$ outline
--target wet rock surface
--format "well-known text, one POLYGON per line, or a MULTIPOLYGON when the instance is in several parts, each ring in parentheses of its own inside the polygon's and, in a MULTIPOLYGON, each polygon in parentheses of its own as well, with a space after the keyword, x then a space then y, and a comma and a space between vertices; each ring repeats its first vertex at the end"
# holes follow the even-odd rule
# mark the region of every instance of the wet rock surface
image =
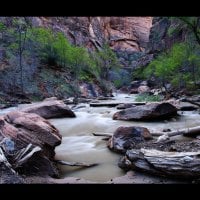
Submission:
POLYGON ((108 147, 112 150, 117 152, 124 153, 129 149, 135 148, 136 145, 140 143, 144 143, 146 139, 147 140, 152 139, 152 137, 148 129, 143 127, 137 127, 131 126, 133 127, 120 127, 115 131, 113 135, 108 142, 108 147))
POLYGON ((46 119, 54 118, 69 117, 76 117, 75 113, 66 105, 63 101, 50 98, 42 102, 38 103, 34 103, 24 108, 20 109, 20 111, 28 113, 33 113, 37 114, 46 119))
POLYGON ((141 106, 133 107, 117 112, 113 115, 113 119, 116 120, 125 120, 129 121, 134 120, 155 120, 166 119, 177 115, 177 108, 171 104, 169 103, 151 103, 141 106))
POLYGON ((16 111, 14 111, 0 117, 0 137, 1 159, 1 165, 2 173, 6 175, 1 175, 1 181, 7 183, 22 183, 23 181, 21 175, 36 175, 58 177, 59 175, 59 171, 54 161, 55 151, 55 147, 61 144, 62 137, 54 126, 50 124, 50 122, 36 114, 32 113, 27 113, 16 111))
POLYGON ((196 152, 175 152, 161 151, 153 149, 146 149, 142 148, 139 150, 134 150, 136 149, 128 150, 125 155, 126 156, 121 157, 121 158, 118 164, 119 167, 125 170, 130 170, 130 169, 158 176, 166 177, 177 178, 184 180, 188 180, 186 179, 193 180, 199 180, 200 176, 200 168, 199 170, 200 158, 199 160, 200 151, 196 152))
POLYGON ((191 170, 187 166, 191 165, 190 168, 194 167, 198 162, 198 156, 194 157, 190 156, 183 156, 179 158, 174 160, 170 158, 163 156, 159 158, 159 154, 156 152, 154 156, 146 157, 139 153, 143 148, 145 152, 146 151, 150 151, 155 152, 153 151, 159 150, 163 154, 174 154, 178 153, 187 154, 190 152, 196 154, 200 151, 200 140, 198 139, 188 140, 190 141, 179 140, 175 140, 171 140, 159 142, 152 140, 141 143, 137 143, 134 148, 126 151, 125 155, 121 157, 119 161, 118 166, 126 171, 131 170, 138 171, 143 173, 148 176, 148 172, 150 174, 156 175, 157 179, 160 176, 165 176, 168 178, 173 178, 173 180, 179 179, 183 179, 183 182, 187 182, 187 178, 191 180, 199 181, 199 174, 198 170, 191 170), (187 158, 187 165, 186 161, 180 161, 187 158), (152 167, 154 164, 157 168, 152 167), (166 163, 162 161, 166 159, 166 163), (163 171, 161 168, 162 165, 163 171), (174 169, 177 168, 177 171, 174 169), (151 163, 153 164, 148 164, 151 163))

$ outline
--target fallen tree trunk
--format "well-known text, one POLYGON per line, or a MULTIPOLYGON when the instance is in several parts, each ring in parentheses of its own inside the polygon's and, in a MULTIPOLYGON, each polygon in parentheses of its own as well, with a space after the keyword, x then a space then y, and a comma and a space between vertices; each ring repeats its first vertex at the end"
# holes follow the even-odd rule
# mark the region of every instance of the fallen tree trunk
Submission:
MULTIPOLYGON (((103 106, 108 107, 115 107, 121 104, 125 104, 122 102, 102 102, 104 103, 99 102, 97 103, 90 103, 90 107, 105 107, 103 106)), ((133 102, 132 105, 144 105, 147 103, 145 102, 133 102)))
POLYGON ((162 176, 166 176, 180 178, 184 178, 182 179, 189 178, 199 178, 200 176, 200 151, 196 152, 165 152, 152 149, 153 150, 141 149, 139 150, 128 150, 126 153, 119 162, 119 167, 126 170, 131 170, 129 169, 141 171, 152 174, 162 176))
POLYGON ((150 133, 154 136, 158 136, 167 135, 169 137, 180 135, 189 136, 195 136, 199 134, 200 134, 200 126, 196 126, 196 127, 187 128, 173 131, 167 132, 158 132, 150 133))
POLYGON ((113 134, 111 133, 91 133, 95 136, 101 136, 112 137, 113 134))
POLYGON ((97 163, 92 163, 90 164, 78 162, 69 162, 61 160, 56 160, 57 163, 62 165, 73 166, 86 167, 90 167, 98 165, 97 163))
POLYGON ((187 102, 197 106, 200 107, 200 104, 194 101, 187 99, 183 99, 182 102, 187 102))

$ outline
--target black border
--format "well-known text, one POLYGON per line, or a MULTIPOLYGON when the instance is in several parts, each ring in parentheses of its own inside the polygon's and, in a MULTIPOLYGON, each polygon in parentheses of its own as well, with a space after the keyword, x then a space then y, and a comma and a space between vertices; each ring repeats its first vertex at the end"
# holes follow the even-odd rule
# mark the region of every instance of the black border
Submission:
POLYGON ((4 1, 1 10, 0 15, 3 16, 199 16, 200 14, 199 10, 198 1, 196 0, 185 1, 171 0, 163 1, 165 0, 97 0, 56 0, 46 1, 48 0, 16 1, 4 1))
MULTIPOLYGON (((0 15, 3 16, 183 16, 196 16, 200 15, 198 3, 191 1, 187 2, 181 1, 164 1, 160 0, 155 2, 151 0, 147 1, 136 0, 129 1, 125 0, 121 1, 109 1, 111 0, 103 1, 102 0, 96 1, 94 0, 89 2, 84 0, 79 2, 77 1, 72 1, 68 2, 63 0, 49 1, 44 1, 20 1, 11 2, 9 1, 5 2, 1 9, 0 15)), ((38 198, 42 197, 47 199, 49 195, 57 199, 73 199, 80 198, 78 199, 90 198, 94 199, 99 198, 106 199, 111 197, 113 199, 117 196, 122 199, 140 199, 144 197, 148 199, 150 198, 168 199, 170 200, 176 197, 180 199, 182 196, 188 199, 192 199, 194 197, 199 196, 199 192, 198 185, 152 185, 118 184, 56 184, 58 185, 50 184, 47 185, 43 184, 32 184, 26 185, 0 185, 0 193, 7 195, 4 198, 12 196, 16 199, 19 199, 16 197, 33 198, 38 198)))
POLYGON ((40 197, 46 198, 52 197, 57 200, 66 199, 90 199, 88 198, 97 199, 115 199, 116 197, 122 200, 135 199, 151 198, 158 199, 168 199, 170 200, 175 198, 182 199, 182 197, 189 199, 196 197, 198 198, 199 194, 198 189, 199 185, 191 185, 185 184, 181 185, 171 184, 164 185, 150 184, 47 184, 49 185, 41 184, 30 184, 28 185, 0 185, 0 191, 1 195, 6 195, 6 198, 12 196, 12 194, 15 199, 19 199, 16 197, 21 197, 34 199, 35 198, 40 199, 40 197))

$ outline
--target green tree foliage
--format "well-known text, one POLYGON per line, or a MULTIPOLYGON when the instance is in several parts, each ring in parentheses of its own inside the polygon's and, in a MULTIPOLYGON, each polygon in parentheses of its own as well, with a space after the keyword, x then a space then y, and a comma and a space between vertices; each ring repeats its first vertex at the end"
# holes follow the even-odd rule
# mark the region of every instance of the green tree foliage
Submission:
POLYGON ((87 81, 91 81, 96 80, 102 87, 106 93, 107 88, 107 84, 104 82, 108 80, 109 71, 117 69, 119 65, 118 60, 114 52, 110 48, 107 44, 104 44, 101 50, 97 50, 89 53, 86 48, 77 46, 70 44, 66 37, 60 32, 56 33, 49 29, 41 28, 35 28, 32 30, 34 41, 38 42, 37 47, 39 49, 39 53, 41 57, 41 61, 49 66, 54 66, 59 67, 70 72, 74 80, 75 86, 76 91, 78 87, 78 80, 87 81))
MULTIPOLYGON (((93 74, 96 78, 104 93, 106 94, 110 92, 111 90, 111 86, 108 81, 109 79, 109 73, 112 69, 112 71, 117 71, 119 68, 119 63, 116 55, 109 46, 108 44, 104 44, 101 50, 96 50, 98 51, 93 52, 92 56, 92 60, 93 60, 90 67, 92 67, 92 72, 93 74)), ((115 86, 115 81, 114 84, 115 86)))
POLYGON ((166 84, 171 83, 174 87, 179 89, 184 88, 194 87, 196 86, 199 79, 200 69, 199 71, 200 63, 200 57, 199 59, 200 52, 200 47, 189 43, 176 43, 178 44, 174 44, 172 48, 166 52, 164 52, 161 54, 148 65, 143 72, 146 78, 155 77, 159 80, 158 83, 161 86, 166 88, 167 90, 166 84))
POLYGON ((52 66, 59 66, 64 65, 65 67, 66 57, 66 51, 70 45, 69 43, 61 33, 58 33, 56 34, 50 29, 39 27, 41 28, 32 28, 32 32, 31 39, 35 41, 35 46, 37 46, 38 54, 40 55, 42 63, 52 66))
POLYGON ((1 32, 5 30, 6 28, 6 27, 1 21, 0 24, 0 30, 1 32))
POLYGON ((156 95, 142 94, 137 94, 136 99, 135 97, 135 101, 140 102, 158 102, 162 100, 164 98, 160 95, 156 95))
POLYGON ((95 55, 95 59, 96 63, 99 68, 99 70, 98 70, 102 79, 108 80, 109 71, 113 69, 117 69, 119 67, 119 63, 115 53, 112 51, 108 44, 104 44, 102 49, 101 51, 97 51, 95 55))
POLYGON ((177 17, 182 23, 180 24, 186 26, 194 35, 198 44, 200 45, 200 18, 198 17, 177 17))
POLYGON ((13 18, 11 27, 7 28, 6 25, 1 22, 0 25, 0 30, 2 34, 2 41, 4 45, 4 47, 7 47, 6 51, 7 50, 11 52, 7 53, 9 56, 9 54, 16 57, 17 59, 15 70, 17 76, 18 75, 19 76, 21 91, 22 94, 24 85, 23 80, 23 58, 26 47, 25 49, 27 37, 27 32, 29 28, 29 23, 28 25, 24 19, 25 18, 13 18), (6 43, 5 41, 6 39, 6 43))
MULTIPOLYGON (((110 48, 106 43, 101 50, 90 52, 84 47, 78 46, 73 45, 69 42, 64 34, 60 32, 56 32, 51 29, 42 27, 32 27, 28 25, 24 19, 20 18, 14 18, 12 22, 12 26, 7 28, 3 23, 0 23, 0 29, 1 33, 6 32, 7 41, 5 42, 9 57, 19 57, 19 63, 21 74, 21 80, 23 80, 23 76, 22 76, 24 68, 23 63, 24 58, 26 55, 26 60, 34 55, 40 60, 41 66, 58 70, 63 72, 67 74, 70 78, 69 83, 74 84, 74 89, 77 90, 79 81, 87 81, 91 82, 95 80, 96 81, 103 85, 104 80, 108 80, 109 71, 115 69, 118 65, 117 58, 114 52, 110 48)), ((23 82, 21 81, 22 92, 23 90, 23 82)), ((104 88, 108 86, 105 83, 104 88)))

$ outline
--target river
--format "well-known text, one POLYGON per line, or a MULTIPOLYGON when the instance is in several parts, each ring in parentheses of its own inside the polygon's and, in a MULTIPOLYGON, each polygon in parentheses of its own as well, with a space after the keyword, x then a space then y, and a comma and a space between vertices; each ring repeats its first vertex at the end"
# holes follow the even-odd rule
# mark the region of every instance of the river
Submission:
MULTIPOLYGON (((51 123, 55 125, 63 136, 62 143, 60 146, 56 147, 56 158, 63 160, 76 162, 99 163, 99 165, 91 168, 84 168, 63 166, 61 167, 62 173, 62 177, 78 177, 97 182, 105 182, 110 180, 115 177, 121 176, 125 174, 117 165, 120 155, 112 152, 106 147, 106 141, 102 140, 103 137, 93 136, 92 133, 112 133, 120 126, 143 126, 148 128, 152 131, 161 130, 165 128, 169 128, 173 130, 177 130, 182 128, 191 127, 199 125, 200 116, 196 111, 179 112, 180 116, 167 121, 155 122, 131 122, 115 120, 111 120, 113 115, 118 109, 111 107, 90 107, 89 104, 81 104, 74 111, 78 117, 74 118, 52 119, 51 123)), ((119 94, 115 96, 115 102, 124 102, 129 103, 134 101, 135 95, 119 94)))
MULTIPOLYGON (((117 166, 120 155, 112 152, 106 147, 106 141, 101 139, 105 137, 97 136, 93 136, 92 133, 112 133, 120 126, 143 126, 148 128, 152 131, 161 130, 165 128, 169 128, 173 130, 176 130, 188 127, 199 126, 200 116, 198 112, 194 111, 179 112, 180 116, 171 119, 167 121, 153 122, 131 122, 116 120, 112 120, 113 114, 118 110, 113 107, 90 107, 89 104, 80 104, 73 109, 77 117, 75 118, 67 118, 51 119, 50 121, 60 132, 63 137, 62 140, 62 144, 56 147, 56 159, 74 162, 99 163, 96 167, 86 168, 61 166, 62 178, 67 177, 77 177, 100 183, 108 181, 115 177, 123 176, 126 173, 117 166)), ((114 102, 124 102, 129 103, 134 101, 136 95, 118 94, 113 98, 115 98, 114 102)), ((0 115, 6 114, 8 112, 16 109, 15 107, 6 109, 0 111, 0 115)), ((22 104, 18 107, 24 106, 22 104)))

